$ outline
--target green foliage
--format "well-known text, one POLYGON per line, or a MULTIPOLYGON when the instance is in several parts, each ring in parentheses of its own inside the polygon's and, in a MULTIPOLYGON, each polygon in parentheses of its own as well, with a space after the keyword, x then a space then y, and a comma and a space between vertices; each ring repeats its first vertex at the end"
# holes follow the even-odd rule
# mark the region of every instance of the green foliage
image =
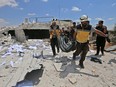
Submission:
POLYGON ((116 33, 116 23, 114 26, 114 30, 116 33))
POLYGON ((110 33, 112 36, 111 41, 115 43, 116 43, 116 23, 114 26, 114 30, 111 32, 110 33))

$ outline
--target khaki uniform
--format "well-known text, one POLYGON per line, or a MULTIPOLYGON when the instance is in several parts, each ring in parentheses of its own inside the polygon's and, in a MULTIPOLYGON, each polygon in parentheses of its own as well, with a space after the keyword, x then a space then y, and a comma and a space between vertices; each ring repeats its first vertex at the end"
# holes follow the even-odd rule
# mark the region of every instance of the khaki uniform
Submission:
POLYGON ((59 52, 59 50, 58 37, 60 36, 60 32, 61 32, 58 25, 52 26, 51 24, 50 29, 50 39, 52 51, 54 56, 56 55, 56 53, 55 46, 57 48, 57 52, 59 52))
POLYGON ((80 53, 81 55, 80 64, 83 64, 83 62, 85 59, 87 53, 89 49, 88 42, 89 44, 89 36, 92 28, 91 25, 89 25, 85 28, 83 29, 81 25, 82 24, 78 25, 77 24, 77 28, 75 32, 76 32, 76 38, 75 38, 77 42, 76 50, 73 54, 73 59, 75 59, 77 55, 78 56, 80 53))

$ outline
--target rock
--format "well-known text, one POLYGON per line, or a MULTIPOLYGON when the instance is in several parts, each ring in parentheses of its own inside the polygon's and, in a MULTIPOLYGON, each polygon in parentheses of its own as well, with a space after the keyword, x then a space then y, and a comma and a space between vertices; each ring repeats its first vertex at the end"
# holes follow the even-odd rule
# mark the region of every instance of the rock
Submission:
POLYGON ((15 32, 16 40, 22 43, 26 41, 25 33, 24 33, 23 29, 19 29, 21 28, 15 30, 15 32))
POLYGON ((5 69, 7 69, 11 66, 7 65, 6 64, 5 69))
POLYGON ((96 70, 93 69, 92 72, 93 73, 95 74, 96 70))
POLYGON ((110 48, 105 49, 106 52, 115 51, 116 49, 116 45, 112 46, 108 47, 110 48))
POLYGON ((116 86, 115 82, 114 84, 113 82, 112 85, 116 86))
POLYGON ((77 79, 73 77, 71 77, 67 79, 73 84, 75 84, 77 81, 77 79))

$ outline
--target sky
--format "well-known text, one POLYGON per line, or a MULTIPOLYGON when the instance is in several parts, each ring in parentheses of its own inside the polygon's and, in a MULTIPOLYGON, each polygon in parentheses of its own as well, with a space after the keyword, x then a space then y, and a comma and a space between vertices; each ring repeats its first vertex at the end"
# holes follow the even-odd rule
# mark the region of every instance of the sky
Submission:
MULTIPOLYGON (((116 0, 0 0, 0 27, 7 26, 17 26, 23 22, 25 18, 30 18, 30 22, 31 21, 36 17, 55 17, 53 18, 64 20, 64 19, 71 20, 76 21, 74 22, 79 22, 79 19, 81 15, 87 15, 89 17, 90 23, 91 25, 96 26, 99 20, 104 20, 104 25, 106 25, 107 26, 109 30, 113 28, 116 23, 116 0)), ((46 21, 51 21, 51 18, 46 18, 41 19, 37 19, 39 20, 46 21)))

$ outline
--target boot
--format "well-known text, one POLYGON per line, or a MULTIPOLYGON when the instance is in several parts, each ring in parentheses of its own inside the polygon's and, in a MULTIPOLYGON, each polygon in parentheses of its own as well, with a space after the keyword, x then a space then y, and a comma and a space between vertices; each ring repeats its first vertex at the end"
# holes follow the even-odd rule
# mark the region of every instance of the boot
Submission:
POLYGON ((76 60, 76 57, 73 53, 73 60, 76 60))
POLYGON ((83 62, 79 62, 79 66, 82 68, 84 68, 83 62))

